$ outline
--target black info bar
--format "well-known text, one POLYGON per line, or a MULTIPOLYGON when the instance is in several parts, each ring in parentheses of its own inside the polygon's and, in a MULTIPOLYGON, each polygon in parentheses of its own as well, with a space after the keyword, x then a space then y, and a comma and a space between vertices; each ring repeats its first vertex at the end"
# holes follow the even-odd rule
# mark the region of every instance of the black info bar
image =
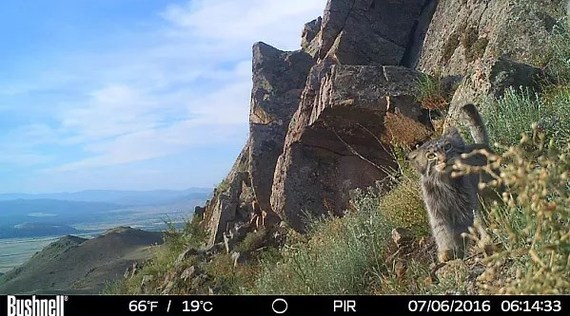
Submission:
POLYGON ((66 316, 135 315, 246 315, 250 316, 291 315, 297 316, 308 315, 409 315, 451 313, 511 314, 515 313, 534 314, 550 314, 569 315, 570 296, 564 295, 549 296, 541 295, 479 295, 475 296, 457 295, 362 295, 358 296, 336 295, 164 295, 2 295, 0 301, 0 316, 66 316))

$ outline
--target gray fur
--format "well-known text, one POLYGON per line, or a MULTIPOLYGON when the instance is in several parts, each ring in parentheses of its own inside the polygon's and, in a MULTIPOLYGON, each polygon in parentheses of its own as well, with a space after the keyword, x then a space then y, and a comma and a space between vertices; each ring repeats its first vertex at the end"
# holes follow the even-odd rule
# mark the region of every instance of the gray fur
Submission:
POLYGON ((467 123, 469 127, 470 133, 475 143, 484 144, 489 144, 489 139, 488 134, 483 121, 475 105, 471 104, 467 104, 461 108, 466 115, 467 123))
MULTIPOLYGON (((487 144, 479 144, 467 145, 455 127, 450 127, 441 137, 427 142, 412 152, 408 156, 412 164, 421 175, 421 185, 424 200, 428 213, 431 229, 437 245, 439 260, 443 262, 456 258, 464 257, 465 243, 461 233, 468 233, 468 228, 474 224, 475 214, 479 208, 478 191, 478 186, 480 175, 472 174, 456 177, 451 176, 455 162, 460 161, 465 164, 481 166, 486 164, 486 158, 482 155, 477 155, 466 158, 461 158, 461 154, 470 152, 475 149, 488 148, 487 144)), ((485 131, 484 126, 476 127, 481 131, 485 131)), ((478 121, 482 123, 477 112, 478 121)))

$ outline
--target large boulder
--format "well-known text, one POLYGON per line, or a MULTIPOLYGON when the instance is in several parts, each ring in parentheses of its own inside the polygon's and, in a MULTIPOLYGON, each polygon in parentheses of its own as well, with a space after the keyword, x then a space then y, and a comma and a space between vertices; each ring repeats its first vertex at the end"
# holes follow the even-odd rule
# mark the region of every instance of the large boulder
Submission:
POLYGON ((276 162, 283 149, 285 137, 290 120, 298 106, 300 99, 300 95, 304 86, 308 72, 315 62, 310 55, 302 51, 285 52, 260 42, 253 45, 253 87, 251 95, 250 126, 250 140, 248 166, 251 177, 252 188, 258 204, 262 210, 270 210, 270 202, 271 190, 276 162))
POLYGON ((564 15, 564 6, 565 0, 544 0, 530 1, 508 0, 501 1, 485 0, 440 0, 427 33, 418 67, 420 71, 445 75, 461 75, 469 72, 477 61, 484 58, 498 58, 502 56, 516 62, 540 66, 540 56, 544 57, 544 49, 548 46, 551 33, 556 23, 556 19, 564 15))
POLYGON ((326 214, 341 215, 347 208, 351 189, 372 186, 395 167, 395 162, 388 149, 392 141, 411 144, 426 138, 430 132, 426 127, 424 114, 415 100, 417 78, 422 74, 408 68, 393 66, 353 66, 333 65, 323 62, 313 68, 304 91, 299 109, 292 118, 283 154, 279 158, 275 173, 271 203, 274 210, 297 231, 305 231, 304 217, 326 214))
POLYGON ((538 91, 544 75, 542 70, 527 64, 515 62, 505 57, 496 58, 486 58, 478 62, 474 66, 473 71, 464 76, 453 96, 447 118, 445 124, 447 126, 461 124, 462 106, 468 103, 474 103, 485 104, 487 100, 493 100, 501 97, 508 88, 521 89, 528 89, 531 91, 538 91))

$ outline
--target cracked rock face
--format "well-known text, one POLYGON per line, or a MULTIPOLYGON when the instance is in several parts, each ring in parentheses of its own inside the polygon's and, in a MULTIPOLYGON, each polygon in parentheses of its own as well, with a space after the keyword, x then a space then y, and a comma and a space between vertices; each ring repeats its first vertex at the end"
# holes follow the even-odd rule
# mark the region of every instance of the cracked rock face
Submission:
POLYGON ((539 68, 543 66, 539 56, 544 56, 545 48, 549 46, 550 36, 559 18, 564 14, 564 0, 545 0, 529 1, 507 0, 503 1, 483 0, 440 0, 427 33, 417 68, 424 73, 465 77, 457 90, 450 105, 450 119, 454 120, 459 108, 468 102, 479 103, 489 97, 500 97, 507 87, 528 87, 532 89, 537 87, 540 74, 539 68))
POLYGON ((248 142, 236 160, 230 172, 222 182, 222 183, 214 192, 212 199, 208 201, 204 208, 204 217, 203 222, 209 233, 207 244, 212 245, 222 240, 223 235, 234 222, 244 222, 249 219, 239 214, 240 196, 244 188, 251 186, 249 173, 244 169, 248 162, 250 142, 248 142))
POLYGON ((283 149, 285 137, 290 120, 298 106, 308 72, 315 62, 308 54, 302 51, 284 52, 263 43, 256 43, 253 47, 253 87, 251 95, 250 128, 249 169, 251 176, 252 187, 257 201, 261 209, 266 211, 271 209, 270 204, 271 189, 276 162, 283 149))
POLYGON ((318 36, 321 29, 322 23, 322 18, 318 16, 318 18, 308 23, 306 23, 302 32, 301 49, 313 57, 314 59, 318 52, 320 47, 319 40, 318 36))
POLYGON ((433 10, 433 0, 329 0, 322 17, 306 24, 303 30, 300 51, 284 52, 263 43, 256 43, 253 48, 253 87, 251 96, 250 131, 248 142, 226 180, 223 192, 216 192, 204 211, 210 232, 210 244, 218 242, 231 225, 244 220, 240 199, 243 184, 247 180, 260 209, 269 214, 275 212, 300 232, 305 229, 302 220, 304 211, 314 214, 332 213, 340 215, 346 209, 350 190, 374 185, 376 181, 385 177, 386 171, 394 166, 394 161, 386 149, 392 141, 407 144, 415 143, 429 134, 419 107, 415 102, 415 81, 419 74, 411 69, 385 66, 415 63, 433 10))
POLYGON ((253 45, 253 88, 251 93, 250 124, 249 139, 229 174, 215 193, 212 199, 207 205, 204 212, 208 230, 211 233, 207 244, 212 245, 221 241, 224 233, 229 233, 232 227, 246 223, 254 216, 253 211, 247 208, 249 201, 243 201, 242 196, 243 191, 251 190, 259 208, 271 216, 270 198, 274 171, 277 160, 282 151, 286 133, 289 122, 299 103, 300 95, 310 68, 316 62, 310 55, 302 51, 288 52, 282 51, 264 43, 260 42, 253 45))
POLYGON ((529 1, 507 0, 502 1, 484 0, 440 0, 426 35, 424 46, 418 66, 418 70, 428 73, 441 72, 442 75, 463 75, 471 70, 478 61, 484 59, 504 57, 518 63, 533 64, 536 58, 544 52, 544 47, 549 46, 549 39, 557 19, 564 14, 564 6, 565 0, 545 0, 529 1), (556 11, 560 15, 555 17, 556 11))
POLYGON ((388 169, 396 167, 392 157, 386 150, 392 140, 398 140, 403 131, 410 138, 406 140, 413 143, 426 138, 430 132, 422 122, 423 114, 415 100, 415 83, 420 73, 408 68, 393 66, 369 66, 317 65, 312 70, 303 94, 300 107, 292 119, 283 154, 279 158, 276 169, 271 200, 272 208, 297 231, 304 231, 306 213, 316 216, 327 214, 341 215, 347 208, 351 189, 375 186, 375 181, 384 178, 388 169), (388 128, 394 120, 404 124, 396 124, 396 129, 405 126, 405 131, 388 128), (311 81, 319 82, 318 94, 314 94, 311 81))
POLYGON ((320 48, 318 54, 319 59, 322 60, 328 57, 341 64, 360 65, 401 65, 411 41, 413 41, 418 22, 426 3, 431 0, 395 0, 391 1, 375 0, 330 0, 327 4, 322 22, 322 27, 319 35, 320 41, 320 48))

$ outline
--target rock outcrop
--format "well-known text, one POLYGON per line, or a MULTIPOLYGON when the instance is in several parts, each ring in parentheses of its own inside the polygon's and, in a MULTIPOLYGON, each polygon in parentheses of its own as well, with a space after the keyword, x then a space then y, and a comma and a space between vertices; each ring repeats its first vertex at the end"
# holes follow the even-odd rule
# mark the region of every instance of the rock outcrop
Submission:
MULTIPOLYGON (((234 165, 231 172, 217 189, 211 201, 207 204, 205 212, 206 216, 205 221, 210 232, 209 245, 222 241, 225 233, 229 234, 236 227, 241 227, 251 222, 274 224, 276 215, 271 211, 270 201, 274 172, 277 160, 282 151, 288 125, 298 105, 308 72, 315 62, 311 56, 303 51, 285 52, 264 43, 260 42, 253 45, 253 61, 252 65, 253 85, 251 96, 250 123, 250 133, 248 141, 234 165), (262 220, 256 221, 257 216, 263 216, 262 220), (256 207, 251 207, 254 200, 256 207)), ((257 225, 251 225, 252 229, 257 225)))
POLYGON ((282 152, 288 125, 300 101, 300 96, 310 69, 315 63, 309 54, 302 51, 284 52, 263 43, 256 43, 253 47, 253 87, 251 95, 250 128, 249 169, 253 191, 257 202, 262 210, 270 210, 270 200, 273 177, 277 159, 282 152))
POLYGON ((457 116, 457 108, 467 102, 476 102, 488 96, 499 97, 507 88, 521 86, 537 89, 542 74, 539 50, 546 44, 556 22, 557 11, 563 11, 562 0, 537 1, 447 0, 328 0, 323 16, 306 24, 302 29, 300 51, 284 52, 263 43, 256 43, 253 48, 253 85, 250 116, 250 137, 232 170, 205 209, 204 215, 211 234, 209 245, 219 243, 232 231, 243 230, 246 223, 251 231, 266 223, 264 218, 271 217, 271 226, 282 219, 297 231, 305 231, 304 217, 326 214, 342 215, 348 206, 349 193, 352 189, 372 186, 396 165, 390 150, 393 143, 410 147, 429 137, 433 129, 425 111, 416 101, 418 78, 424 74, 437 75, 460 80, 454 92, 447 123, 457 116))
POLYGON ((311 57, 315 58, 318 53, 320 47, 319 44, 319 38, 316 36, 320 34, 321 27, 322 23, 322 18, 318 16, 318 18, 308 23, 306 23, 302 32, 301 46, 302 50, 309 54, 311 57))
POLYGON ((389 153, 390 142, 413 144, 429 136, 429 124, 414 97, 416 90, 415 83, 421 74, 409 68, 399 67, 403 64, 415 63, 421 47, 417 42, 422 40, 434 9, 433 0, 395 1, 389 2, 369 0, 330 0, 322 17, 306 24, 302 32, 301 51, 283 52, 263 43, 256 43, 253 48, 253 85, 250 118, 250 137, 232 170, 205 209, 205 220, 210 232, 209 245, 219 242, 235 227, 253 220, 254 216, 271 217, 271 223, 278 221, 275 213, 298 231, 304 231, 303 215, 342 214, 347 207, 349 190, 372 186, 394 167, 394 159, 389 153), (254 193, 248 197, 260 207, 244 209, 241 197, 245 187, 254 193))
POLYGON ((284 150, 278 162, 273 185, 272 208, 293 227, 302 231, 304 227, 303 216, 309 214, 317 216, 328 213, 340 215, 346 210, 350 190, 372 186, 395 167, 395 162, 388 149, 392 141, 412 144, 429 136, 429 131, 423 123, 423 113, 414 98, 416 81, 420 74, 412 69, 395 66, 355 66, 333 65, 320 81, 316 96, 309 85, 304 92, 300 107, 291 123, 284 150))
POLYGON ((246 145, 236 160, 230 172, 215 190, 212 199, 206 204, 203 217, 203 223, 209 232, 208 245, 212 245, 218 242, 222 241, 224 233, 229 230, 236 221, 244 222, 248 220, 249 214, 244 214, 238 210, 241 203, 241 196, 244 189, 251 186, 250 177, 247 168, 249 157, 249 147, 250 141, 246 145))
POLYGON ((418 66, 419 70, 429 73, 439 72, 443 75, 464 74, 471 70, 478 60, 503 56, 516 62, 535 65, 540 62, 536 56, 542 56, 544 47, 548 46, 551 33, 556 23, 555 14, 563 15, 563 0, 527 1, 507 0, 503 1, 483 0, 440 0, 428 30, 418 66))
POLYGON ((389 149, 393 141, 408 146, 429 137, 429 125, 415 97, 420 73, 400 65, 414 63, 419 55, 417 41, 422 40, 434 8, 431 1, 353 1, 331 0, 327 4, 318 35, 312 37, 319 20, 304 27, 302 46, 310 55, 316 51, 317 63, 309 73, 299 106, 290 124, 283 153, 279 158, 275 172, 271 201, 272 209, 298 231, 305 231, 304 217, 326 214, 341 215, 348 207, 349 193, 352 189, 372 186, 394 168, 395 163, 389 149))

